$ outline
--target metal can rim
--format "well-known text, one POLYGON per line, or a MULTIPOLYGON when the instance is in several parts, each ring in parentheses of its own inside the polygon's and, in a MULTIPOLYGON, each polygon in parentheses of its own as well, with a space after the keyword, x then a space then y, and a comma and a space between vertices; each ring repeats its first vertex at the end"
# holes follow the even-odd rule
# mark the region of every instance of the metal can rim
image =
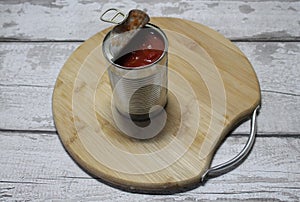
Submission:
POLYGON ((104 47, 105 42, 108 38, 110 35, 111 31, 109 31, 106 35, 103 40, 102 47, 102 51, 104 56, 108 62, 116 67, 120 68, 121 69, 130 71, 135 70, 143 70, 156 64, 160 62, 168 52, 168 48, 169 44, 166 34, 157 26, 153 24, 149 23, 145 26, 149 26, 151 28, 155 28, 153 29, 160 31, 158 32, 162 35, 164 42, 164 46, 165 44, 164 50, 160 57, 157 60, 150 64, 137 67, 133 68, 131 68, 119 65, 115 63, 109 58, 107 56, 106 51, 104 47))

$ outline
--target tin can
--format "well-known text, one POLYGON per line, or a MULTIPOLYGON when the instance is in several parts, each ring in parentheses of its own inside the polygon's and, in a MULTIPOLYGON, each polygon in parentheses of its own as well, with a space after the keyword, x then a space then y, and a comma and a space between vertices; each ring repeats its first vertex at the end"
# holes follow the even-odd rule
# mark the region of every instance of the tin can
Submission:
MULTIPOLYGON (((111 86, 113 93, 112 104, 120 113, 135 121, 148 119, 160 113, 167 104, 168 80, 168 41, 164 32, 155 25, 149 23, 139 31, 139 35, 150 32, 160 38, 163 43, 161 55, 154 61, 148 64, 144 64, 131 67, 120 64, 119 59, 128 60, 126 54, 136 53, 138 50, 133 46, 129 46, 138 42, 139 37, 135 37, 128 42, 129 44, 127 49, 117 56, 112 53, 111 32, 109 32, 105 37, 102 46, 103 54, 108 62, 108 72, 111 86)), ((151 54, 151 52, 147 51, 151 54)))

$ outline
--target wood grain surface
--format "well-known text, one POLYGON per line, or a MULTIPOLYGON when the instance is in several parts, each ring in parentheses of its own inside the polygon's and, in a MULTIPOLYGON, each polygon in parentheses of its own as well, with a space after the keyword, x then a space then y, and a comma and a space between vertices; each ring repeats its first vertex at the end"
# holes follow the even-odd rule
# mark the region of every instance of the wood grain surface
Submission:
POLYGON ((152 22, 159 27, 166 33, 169 42, 168 53, 168 105, 166 109, 167 116, 166 120, 158 115, 152 119, 150 125, 144 128, 138 128, 119 115, 110 108, 113 97, 108 78, 106 60, 102 53, 101 44, 108 30, 102 31, 90 38, 77 48, 64 65, 56 81, 53 96, 53 114, 57 130, 64 145, 75 161, 91 173, 107 182, 131 191, 160 193, 175 192, 197 185, 201 177, 208 168, 214 153, 218 145, 227 134, 243 119, 250 116, 254 110, 260 103, 260 87, 255 73, 250 63, 241 51, 228 40, 218 33, 198 23, 177 18, 152 18, 152 22), (139 132, 133 136, 143 136, 148 131, 159 134, 150 140, 137 141, 127 137, 124 133, 132 137, 135 130, 139 132), (153 130, 160 127, 159 133, 153 130))
MULTIPOLYGON (((32 0, 20 1, 12 0, 8 1, 0 0, 0 7, 0 138, 0 201, 78 201, 82 200, 95 201, 243 201, 300 201, 299 151, 300 123, 299 104, 300 75, 299 71, 300 55, 299 47, 300 25, 299 0, 282 1, 272 0, 197 1, 173 0, 168 2, 139 0, 131 1, 99 1, 93 0, 67 1, 52 1, 32 0), (262 93, 262 107, 258 119, 258 137, 254 147, 248 158, 239 167, 227 174, 210 180, 205 185, 188 192, 164 196, 133 194, 114 189, 89 176, 72 161, 63 148, 54 129, 51 110, 51 98, 55 80, 64 62, 81 42, 109 25, 98 21, 99 13, 110 7, 116 7, 127 12, 131 8, 147 9, 151 16, 170 16, 184 18, 207 25, 213 28, 232 40, 243 51, 254 67, 261 85, 262 93)), ((248 121, 234 132, 234 135, 226 140, 217 154, 215 164, 228 160, 241 150, 246 140, 245 136, 249 127, 248 121)))

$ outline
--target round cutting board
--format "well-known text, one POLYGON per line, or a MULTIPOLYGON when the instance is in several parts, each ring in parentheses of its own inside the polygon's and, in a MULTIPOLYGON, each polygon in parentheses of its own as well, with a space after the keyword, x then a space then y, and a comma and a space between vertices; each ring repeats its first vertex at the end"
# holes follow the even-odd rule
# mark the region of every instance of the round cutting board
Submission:
POLYGON ((107 72, 108 65, 102 53, 102 40, 111 28, 101 31, 86 41, 75 50, 64 65, 57 79, 53 95, 53 112, 56 127, 63 144, 75 161, 91 174, 112 185, 128 190, 147 192, 161 192, 181 189, 194 186, 199 183, 201 177, 209 167, 215 151, 224 138, 240 121, 249 116, 260 103, 260 88, 255 72, 245 55, 232 43, 214 30, 200 24, 185 20, 173 18, 152 18, 151 22, 161 28, 166 34, 169 40, 168 63, 168 104, 164 110, 165 117, 157 116, 144 125, 135 124, 138 128, 134 132, 143 136, 146 129, 151 126, 157 135, 150 139, 138 140, 127 135, 126 126, 133 123, 128 119, 116 116, 112 103, 112 93, 107 72))

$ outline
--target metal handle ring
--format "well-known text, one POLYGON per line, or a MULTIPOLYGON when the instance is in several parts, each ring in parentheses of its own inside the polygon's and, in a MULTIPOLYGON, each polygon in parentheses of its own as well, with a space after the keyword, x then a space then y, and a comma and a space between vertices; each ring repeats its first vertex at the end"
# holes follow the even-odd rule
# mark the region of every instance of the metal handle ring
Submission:
POLYGON ((255 110, 253 112, 251 120, 251 128, 249 138, 246 144, 240 153, 233 158, 224 163, 214 166, 210 168, 203 174, 201 178, 201 182, 204 182, 208 176, 216 176, 222 174, 223 174, 227 171, 230 170, 242 161, 247 155, 250 151, 254 143, 255 138, 257 129, 256 124, 257 112, 260 107, 261 106, 257 106, 255 110))
POLYGON ((126 17, 126 15, 122 12, 119 10, 115 8, 111 8, 107 10, 100 16, 100 20, 104 21, 105 22, 116 24, 120 24, 126 17), (109 14, 110 11, 114 11, 115 12, 112 18, 105 18, 105 14, 106 16, 108 12, 109 14), (123 17, 122 21, 119 22, 115 20, 118 16, 122 16, 123 17))

